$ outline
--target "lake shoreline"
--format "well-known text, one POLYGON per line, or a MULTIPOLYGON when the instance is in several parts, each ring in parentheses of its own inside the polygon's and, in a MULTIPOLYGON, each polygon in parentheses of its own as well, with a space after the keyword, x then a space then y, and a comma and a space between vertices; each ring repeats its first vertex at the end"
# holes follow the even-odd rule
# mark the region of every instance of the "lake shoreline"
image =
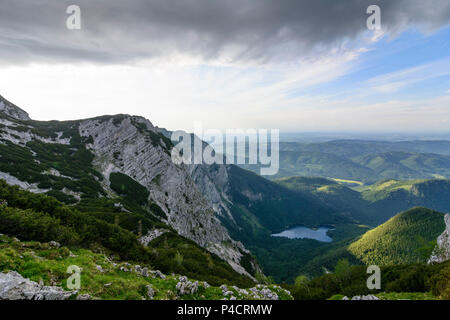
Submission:
POLYGON ((319 226, 314 228, 310 228, 305 226, 294 226, 296 227, 291 227, 281 232, 277 233, 271 234, 272 237, 279 237, 291 239, 311 239, 316 241, 329 243, 334 240, 328 235, 328 231, 337 229, 335 227, 325 226, 319 226))

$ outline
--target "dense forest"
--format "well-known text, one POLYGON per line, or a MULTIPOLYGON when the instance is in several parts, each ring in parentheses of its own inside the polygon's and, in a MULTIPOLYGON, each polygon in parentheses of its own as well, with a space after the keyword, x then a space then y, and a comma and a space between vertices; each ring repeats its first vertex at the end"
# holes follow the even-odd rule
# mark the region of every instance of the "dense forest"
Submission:
POLYGON ((70 248, 88 248, 95 251, 108 252, 119 260, 148 264, 166 273, 174 273, 182 274, 217 285, 226 284, 235 284, 247 288, 255 283, 249 278, 238 274, 225 262, 213 254, 203 249, 192 241, 182 237, 165 225, 160 223, 155 225, 154 221, 142 214, 124 213, 113 206, 109 208, 101 202, 89 203, 90 206, 81 207, 84 211, 65 205, 54 198, 46 195, 32 193, 22 190, 16 186, 10 186, 0 179, 0 198, 2 202, 0 209, 0 233, 15 236, 22 240, 33 240, 43 242, 56 241, 70 248), (138 236, 144 227, 148 228, 152 226, 163 226, 169 230, 148 247, 142 246, 138 241, 138 236))

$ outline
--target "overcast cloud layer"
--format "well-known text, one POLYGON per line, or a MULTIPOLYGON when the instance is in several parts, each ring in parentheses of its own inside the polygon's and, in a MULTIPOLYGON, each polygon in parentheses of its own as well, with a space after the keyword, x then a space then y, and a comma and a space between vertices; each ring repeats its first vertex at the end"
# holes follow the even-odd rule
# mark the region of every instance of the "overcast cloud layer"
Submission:
POLYGON ((25 0, 0 0, 0 63, 9 65, 36 62, 92 62, 105 64, 131 62, 146 59, 186 55, 210 61, 245 62, 259 63, 272 60, 285 61, 294 58, 311 56, 317 52, 346 45, 366 31, 367 7, 372 4, 377 4, 381 7, 383 32, 394 35, 407 27, 416 26, 426 32, 447 25, 450 21, 450 1, 432 0, 347 0, 343 1, 321 0, 228 0, 224 1, 204 0, 168 0, 160 1, 138 0, 81 0, 77 1, 25 0), (76 3, 82 8, 82 30, 72 32, 66 28, 66 7, 76 3))

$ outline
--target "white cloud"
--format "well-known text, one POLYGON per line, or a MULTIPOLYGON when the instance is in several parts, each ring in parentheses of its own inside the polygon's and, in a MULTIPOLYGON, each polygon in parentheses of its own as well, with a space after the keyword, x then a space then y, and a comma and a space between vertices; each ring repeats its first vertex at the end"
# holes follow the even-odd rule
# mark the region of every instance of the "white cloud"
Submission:
POLYGON ((392 92, 412 83, 440 74, 448 74, 449 59, 369 79, 361 88, 355 88, 337 95, 318 93, 312 94, 311 88, 337 79, 349 73, 358 62, 358 58, 366 49, 347 50, 343 49, 327 54, 312 61, 260 66, 246 65, 234 66, 226 63, 204 64, 197 60, 180 57, 168 61, 148 62, 130 66, 66 65, 37 65, 1 68, 0 86, 1 94, 29 112, 31 117, 39 120, 84 118, 107 114, 125 113, 145 116, 156 125, 173 129, 191 130, 195 121, 202 121, 205 128, 276 128, 292 131, 377 131, 448 130, 450 118, 450 95, 430 100, 369 102, 379 91, 392 92))
MULTIPOLYGON (((0 82, 1 94, 29 112, 32 118, 42 120, 58 119, 62 120, 84 118, 105 114, 128 113, 141 115, 147 117, 157 125, 175 129, 189 129, 197 119, 214 128, 246 127, 259 125, 251 119, 258 114, 268 115, 273 112, 281 112, 290 102, 289 94, 291 90, 300 90, 337 79, 348 72, 353 62, 362 51, 340 50, 335 53, 322 57, 318 57, 313 61, 260 66, 235 66, 224 64, 207 65, 195 60, 181 57, 175 60, 143 63, 134 66, 62 65, 47 65, 17 66, 2 68, 0 82)), ((272 126, 280 126, 283 124, 272 124, 272 126)))

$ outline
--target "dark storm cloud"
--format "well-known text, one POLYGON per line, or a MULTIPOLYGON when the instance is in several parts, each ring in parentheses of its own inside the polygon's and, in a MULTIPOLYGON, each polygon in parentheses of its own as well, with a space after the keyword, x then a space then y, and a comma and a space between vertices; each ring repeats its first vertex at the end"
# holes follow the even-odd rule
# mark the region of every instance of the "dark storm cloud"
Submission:
POLYGON ((156 1, 132 0, 81 0, 77 1, 55 0, 0 0, 0 62, 8 64, 25 63, 40 61, 57 62, 92 62, 105 63, 128 62, 144 58, 169 57, 175 54, 185 54, 202 57, 203 59, 230 58, 234 60, 263 62, 272 59, 283 59, 308 55, 312 52, 327 49, 341 45, 344 41, 353 39, 366 30, 367 7, 374 3, 381 7, 383 29, 393 34, 413 25, 429 31, 450 23, 450 2, 437 0, 262 0, 160 0, 156 1), (67 18, 66 9, 71 4, 80 5, 82 12, 82 30, 70 31, 64 26, 67 18))

